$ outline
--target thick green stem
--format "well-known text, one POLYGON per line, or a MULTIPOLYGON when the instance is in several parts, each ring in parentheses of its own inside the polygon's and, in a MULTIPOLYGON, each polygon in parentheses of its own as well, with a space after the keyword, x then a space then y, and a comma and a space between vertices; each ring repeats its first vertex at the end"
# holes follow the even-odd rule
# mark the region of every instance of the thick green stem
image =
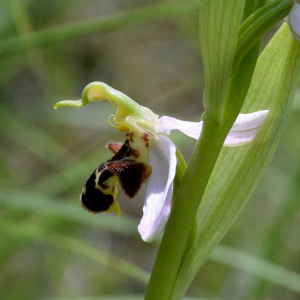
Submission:
POLYGON ((171 215, 166 227, 165 232, 157 256, 148 287, 145 299, 161 299, 165 300, 170 299, 177 299, 176 295, 173 295, 173 291, 181 261, 184 251, 186 247, 188 238, 193 225, 197 210, 209 179, 221 149, 229 128, 225 128, 211 119, 204 116, 204 124, 202 133, 197 145, 178 192, 171 215))

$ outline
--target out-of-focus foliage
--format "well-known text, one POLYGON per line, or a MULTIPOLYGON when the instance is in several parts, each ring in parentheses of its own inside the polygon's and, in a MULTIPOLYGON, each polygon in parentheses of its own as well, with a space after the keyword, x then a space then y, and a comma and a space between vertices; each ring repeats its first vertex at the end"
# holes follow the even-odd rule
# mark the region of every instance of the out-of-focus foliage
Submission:
MULTIPOLYGON (((142 216, 143 190, 133 199, 129 199, 120 191, 118 198, 123 213, 120 219, 113 214, 93 215, 81 209, 78 199, 83 185, 96 166, 111 157, 104 145, 109 141, 123 141, 126 137, 109 126, 106 120, 112 109, 109 103, 92 104, 80 109, 53 109, 53 104, 59 100, 80 98, 82 90, 91 81, 102 81, 127 94, 140 104, 148 107, 160 115, 167 115, 187 120, 199 120, 203 111, 202 102, 204 78, 198 42, 198 11, 194 11, 129 26, 67 41, 0 56, 0 136, 0 210, 0 299, 75 299, 79 297, 97 297, 104 299, 103 295, 144 294, 156 252, 156 245, 143 243, 137 233, 138 219, 142 216)), ((238 218, 223 240, 224 245, 246 252, 243 261, 247 262, 247 253, 295 272, 300 272, 299 254, 300 192, 299 186, 300 176, 300 89, 296 96, 294 109, 281 142, 271 165, 253 198, 238 218)), ((158 5, 155 1, 116 0, 92 1, 65 0, 12 0, 0 2, 0 34, 2 39, 65 24, 117 15, 121 12, 158 5)), ((224 264, 221 250, 204 265, 187 293, 192 297, 251 299, 297 299, 296 290, 270 281, 273 276, 265 276, 266 281, 260 279, 260 275, 244 267, 248 274, 224 264)), ((172 137, 188 161, 195 142, 175 132, 172 137)))

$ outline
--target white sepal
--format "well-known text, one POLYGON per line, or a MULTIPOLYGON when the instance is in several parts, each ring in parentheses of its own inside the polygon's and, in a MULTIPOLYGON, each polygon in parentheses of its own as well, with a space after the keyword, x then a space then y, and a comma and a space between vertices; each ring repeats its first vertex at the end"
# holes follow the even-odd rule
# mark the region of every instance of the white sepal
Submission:
POLYGON ((268 113, 268 110, 264 110, 246 114, 239 114, 235 122, 225 140, 224 146, 228 146, 232 147, 234 146, 238 146, 249 143, 255 136, 260 127, 264 121, 268 113))
POLYGON ((145 197, 145 203, 143 209, 143 216, 138 227, 138 229, 143 240, 149 242, 157 238, 164 228, 170 214, 172 204, 173 182, 175 176, 177 159, 176 158, 176 148, 172 141, 167 137, 162 135, 158 135, 159 139, 153 142, 148 151, 148 161, 152 168, 152 173, 147 181, 145 197))
MULTIPOLYGON (((235 122, 225 140, 224 146, 239 146, 250 142, 255 136, 259 128, 262 124, 268 114, 268 110, 264 110, 246 114, 239 114, 235 122)), ((166 132, 168 135, 172 130, 177 129, 189 136, 195 139, 198 139, 201 133, 203 122, 191 122, 179 120, 168 116, 164 116, 159 119, 156 128, 156 133, 166 132)))
POLYGON ((161 133, 165 132, 169 135, 172 130, 178 129, 179 130, 188 136, 192 137, 193 138, 198 139, 200 135, 202 129, 203 123, 202 121, 198 122, 194 122, 184 121, 174 118, 166 116, 163 116, 158 119, 157 127, 156 125, 156 131, 157 133, 161 133))

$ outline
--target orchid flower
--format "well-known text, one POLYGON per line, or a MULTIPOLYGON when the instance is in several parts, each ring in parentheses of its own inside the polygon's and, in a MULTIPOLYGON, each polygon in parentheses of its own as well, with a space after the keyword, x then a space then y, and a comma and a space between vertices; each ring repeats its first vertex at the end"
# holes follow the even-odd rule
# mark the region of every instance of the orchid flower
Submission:
MULTIPOLYGON (((143 209, 143 216, 138 227, 141 236, 144 241, 152 241, 162 232, 170 214, 172 205, 173 183, 176 171, 177 160, 176 155, 176 147, 169 137, 171 131, 176 129, 197 140, 201 133, 203 122, 195 122, 183 121, 167 116, 160 117, 147 108, 139 105, 126 95, 101 82, 93 82, 86 86, 83 92, 81 101, 66 100, 56 103, 54 107, 64 106, 81 107, 89 103, 106 99, 111 103, 115 110, 115 114, 109 117, 108 122, 114 127, 123 132, 127 132, 125 144, 109 143, 108 148, 115 154, 112 158, 98 167, 92 174, 83 188, 80 200, 84 208, 94 213, 115 211, 120 216, 120 208, 116 200, 117 195, 116 182, 119 182, 125 193, 130 197, 135 197, 142 184, 146 181, 145 203, 143 209)), ((225 141, 224 146, 237 146, 245 144, 251 141, 266 117, 268 111, 264 110, 248 114, 239 114, 225 141)))

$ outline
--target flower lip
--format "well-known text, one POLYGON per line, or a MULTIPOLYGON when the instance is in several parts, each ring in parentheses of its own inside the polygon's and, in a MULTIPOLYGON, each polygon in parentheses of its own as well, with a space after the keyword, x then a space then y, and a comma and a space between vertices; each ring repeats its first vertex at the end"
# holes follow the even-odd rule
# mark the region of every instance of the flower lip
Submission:
POLYGON ((80 196, 80 201, 83 207, 90 212, 95 213, 106 212, 110 212, 114 210, 119 217, 121 213, 120 208, 116 200, 117 194, 117 190, 115 186, 117 179, 108 169, 106 163, 103 163, 93 172, 85 184, 83 188, 82 192, 80 196))
POLYGON ((80 197, 80 201, 83 207, 89 211, 95 213, 116 211, 117 215, 120 216, 120 208, 116 200, 117 192, 116 183, 118 182, 127 196, 131 198, 137 194, 142 184, 150 175, 152 170, 150 165, 142 159, 137 159, 135 150, 130 147, 130 134, 123 145, 117 143, 113 143, 110 148, 114 154, 112 158, 102 164, 95 170, 87 181, 83 189, 80 197))

